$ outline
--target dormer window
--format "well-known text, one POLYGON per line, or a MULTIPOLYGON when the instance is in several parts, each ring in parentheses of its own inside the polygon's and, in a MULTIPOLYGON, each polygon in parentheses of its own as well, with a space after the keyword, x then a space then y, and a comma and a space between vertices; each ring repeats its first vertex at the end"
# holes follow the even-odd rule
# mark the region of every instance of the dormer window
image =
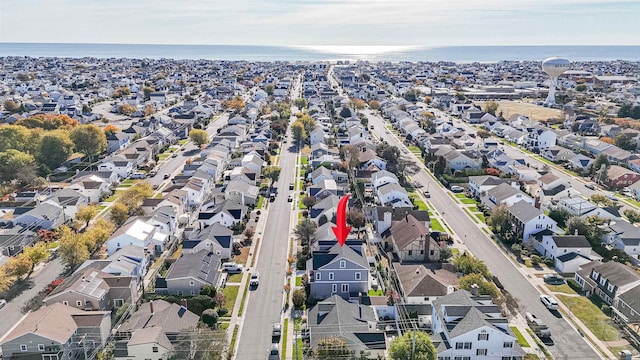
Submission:
POLYGON ((346 261, 344 260, 340 260, 339 267, 342 269, 346 268, 346 261))
POLYGON ((601 277, 599 283, 600 281, 600 285, 603 286, 605 285, 607 280, 605 279, 607 278, 601 277))

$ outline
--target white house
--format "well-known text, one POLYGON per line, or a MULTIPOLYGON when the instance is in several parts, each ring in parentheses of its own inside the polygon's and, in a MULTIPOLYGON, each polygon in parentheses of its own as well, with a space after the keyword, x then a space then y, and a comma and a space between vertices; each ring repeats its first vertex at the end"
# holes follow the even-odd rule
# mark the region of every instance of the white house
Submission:
POLYGON ((381 186, 392 183, 395 184, 399 184, 399 181, 395 174, 385 170, 381 170, 376 172, 371 175, 371 183, 375 189, 381 186))
MULTIPOLYGON (((136 329, 127 343, 127 352, 126 356, 116 356, 115 360, 159 360, 166 359, 169 352, 173 349, 172 345, 161 326, 151 326, 151 327, 136 329)), ((116 352, 116 354, 120 354, 122 352, 116 352)))
POLYGON ((504 204, 508 207, 518 202, 523 201, 531 205, 535 204, 534 203, 534 199, 518 189, 517 189, 506 183, 503 183, 487 191, 487 196, 482 199, 483 203, 491 207, 499 205, 504 204))
POLYGON ((495 176, 487 175, 483 175, 481 176, 469 176, 469 187, 470 191, 473 196, 482 196, 488 191, 492 189, 501 184, 506 183, 510 184, 513 188, 518 188, 517 180, 501 178, 495 176))
POLYGON ((535 248, 543 257, 554 259, 562 255, 574 252, 590 258, 591 252, 591 246, 590 244, 584 235, 572 235, 568 236, 566 235, 562 236, 558 235, 542 235, 540 236, 534 236, 535 240, 535 248))
POLYGON ((324 142, 326 135, 325 131, 318 126, 309 134, 310 138, 310 145, 312 146, 315 144, 324 142))
POLYGON ((168 239, 168 235, 162 233, 154 226, 138 219, 133 219, 119 228, 106 242, 108 253, 110 255, 114 254, 117 250, 129 245, 134 245, 144 249, 150 252, 160 253, 164 250, 165 244, 168 239))
POLYGON ((541 211, 525 201, 520 201, 506 208, 512 221, 513 227, 517 233, 522 235, 522 239, 526 242, 530 239, 531 234, 535 234, 545 230, 552 232, 555 232, 557 224, 554 220, 550 218, 541 211))
POLYGON ((383 185, 376 189, 378 198, 382 205, 388 205, 394 207, 403 207, 412 206, 409 196, 404 188, 398 184, 391 183, 389 184, 383 185))
POLYGON ((118 156, 113 156, 102 161, 98 166, 98 171, 112 171, 116 173, 121 179, 127 178, 134 170, 134 163, 122 157, 118 156))
POLYGON ((70 184, 69 188, 75 190, 81 194, 87 197, 91 203, 98 203, 103 195, 107 195, 111 193, 110 188, 110 184, 106 181, 98 176, 92 175, 87 175, 76 179, 70 184))

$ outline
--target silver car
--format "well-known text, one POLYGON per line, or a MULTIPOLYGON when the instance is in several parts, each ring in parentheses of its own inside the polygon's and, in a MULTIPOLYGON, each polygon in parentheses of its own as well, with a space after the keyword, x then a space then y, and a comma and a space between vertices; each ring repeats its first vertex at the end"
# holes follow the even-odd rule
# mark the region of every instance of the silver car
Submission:
POLYGON ((7 303, 8 302, 4 299, 0 299, 0 309, 2 309, 7 303))

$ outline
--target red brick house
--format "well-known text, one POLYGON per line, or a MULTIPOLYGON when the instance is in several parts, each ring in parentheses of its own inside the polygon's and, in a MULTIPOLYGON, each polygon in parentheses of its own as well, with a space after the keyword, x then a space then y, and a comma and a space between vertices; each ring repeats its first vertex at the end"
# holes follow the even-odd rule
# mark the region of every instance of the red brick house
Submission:
POLYGON ((607 178, 605 182, 608 187, 612 189, 620 189, 631 185, 640 180, 640 174, 632 170, 621 167, 616 165, 612 165, 608 170, 607 174, 607 178))

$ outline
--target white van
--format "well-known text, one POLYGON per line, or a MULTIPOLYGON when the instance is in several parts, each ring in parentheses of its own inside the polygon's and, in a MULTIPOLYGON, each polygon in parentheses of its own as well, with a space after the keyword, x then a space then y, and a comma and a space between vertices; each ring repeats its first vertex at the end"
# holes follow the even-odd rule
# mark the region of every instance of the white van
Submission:
POLYGON ((146 178, 146 174, 142 172, 135 172, 129 177, 132 179, 144 179, 146 178))

